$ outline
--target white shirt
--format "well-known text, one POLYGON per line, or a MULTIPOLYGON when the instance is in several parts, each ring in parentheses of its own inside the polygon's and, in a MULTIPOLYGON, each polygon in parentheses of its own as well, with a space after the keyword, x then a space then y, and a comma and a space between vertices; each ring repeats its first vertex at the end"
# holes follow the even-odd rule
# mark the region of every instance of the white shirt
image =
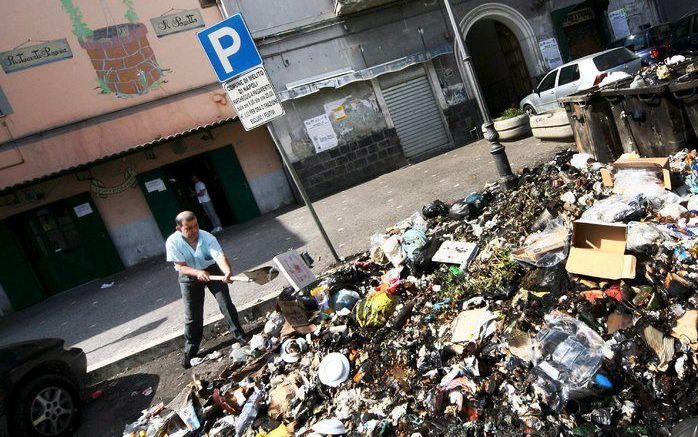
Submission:
POLYGON ((203 230, 199 230, 199 235, 196 249, 192 248, 179 231, 175 232, 169 236, 166 242, 167 262, 183 262, 190 267, 198 269, 203 269, 214 264, 219 257, 223 255, 223 251, 215 236, 203 230))
POLYGON ((211 202, 211 198, 209 197, 205 184, 201 181, 197 181, 194 186, 195 190, 197 193, 197 197, 200 204, 201 203, 211 202), (205 190, 204 194, 200 195, 198 193, 203 190, 205 190))

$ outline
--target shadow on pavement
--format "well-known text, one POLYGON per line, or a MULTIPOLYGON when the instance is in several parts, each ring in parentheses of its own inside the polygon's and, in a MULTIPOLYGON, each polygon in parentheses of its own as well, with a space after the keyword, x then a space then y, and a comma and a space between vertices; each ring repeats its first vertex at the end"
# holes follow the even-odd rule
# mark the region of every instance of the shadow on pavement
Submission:
POLYGON ((119 377, 106 381, 88 389, 88 402, 83 409, 81 424, 75 432, 75 437, 112 436, 122 436, 125 424, 136 420, 140 415, 142 410, 149 408, 157 391, 160 380, 159 375, 141 373, 119 377), (91 400, 90 394, 95 392, 100 389, 103 393, 98 399, 91 400), (117 417, 125 421, 113 420, 117 417))
POLYGON ((117 339, 110 342, 104 344, 96 348, 89 351, 86 350, 85 352, 93 352, 124 340, 135 337, 153 330, 157 328, 164 323, 168 319, 164 318, 157 319, 159 320, 154 321, 142 326, 135 330, 128 333, 117 339))

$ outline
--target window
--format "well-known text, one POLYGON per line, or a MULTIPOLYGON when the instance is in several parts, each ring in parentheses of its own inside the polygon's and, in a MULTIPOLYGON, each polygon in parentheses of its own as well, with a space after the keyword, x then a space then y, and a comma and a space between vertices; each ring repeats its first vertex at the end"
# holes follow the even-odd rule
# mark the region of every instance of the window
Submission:
POLYGON ((536 92, 540 93, 552 89, 555 85, 555 81, 559 70, 554 70, 547 75, 540 83, 536 92))
POLYGON ((565 85, 576 81, 580 79, 579 64, 575 64, 567 66, 561 68, 559 76, 558 86, 565 85))
POLYGON ((650 44, 655 46, 662 45, 668 42, 670 35, 671 29, 671 25, 662 25, 654 27, 648 30, 648 35, 650 44))
POLYGON ((597 69, 602 72, 622 65, 637 59, 637 56, 629 50, 625 48, 619 48, 608 52, 604 53, 593 58, 593 61, 597 69))
POLYGON ((648 44, 647 37, 646 33, 642 33, 634 34, 627 37, 624 44, 625 47, 632 51, 638 51, 647 48, 648 44))

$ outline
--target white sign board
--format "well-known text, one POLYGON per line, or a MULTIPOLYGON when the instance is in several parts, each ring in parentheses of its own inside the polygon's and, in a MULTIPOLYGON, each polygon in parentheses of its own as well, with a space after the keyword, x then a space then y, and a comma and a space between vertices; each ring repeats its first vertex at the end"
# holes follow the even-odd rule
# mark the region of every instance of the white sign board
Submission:
POLYGON ((628 25, 628 21, 626 13, 624 9, 619 9, 614 11, 608 12, 608 16, 616 39, 624 38, 631 34, 628 25))
POLYGON ((299 290, 314 282, 317 278, 298 253, 293 250, 287 252, 276 256, 273 259, 279 270, 295 290, 299 290))
POLYGON ((244 128, 248 131, 266 123, 285 114, 284 110, 268 77, 264 68, 260 67, 222 84, 233 105, 244 128))
POLYGON ((90 204, 88 203, 84 203, 79 205, 78 205, 73 208, 76 215, 79 218, 93 213, 93 211, 90 204))
POLYGON ((321 115, 304 121, 304 122, 307 133, 313 144, 317 153, 336 147, 338 144, 338 139, 328 115, 326 113, 321 115))
POLYGON ((160 192, 165 191, 166 187, 162 179, 158 178, 153 180, 148 181, 144 184, 146 188, 148 193, 155 192, 155 191, 160 192))
POLYGON ((458 241, 445 241, 439 248, 432 258, 432 261, 442 263, 466 265, 472 260, 476 252, 477 246, 475 243, 458 241))
POLYGON ((552 69, 556 68, 563 64, 562 59, 557 41, 555 38, 550 38, 539 42, 539 46, 543 57, 548 65, 549 68, 552 69))

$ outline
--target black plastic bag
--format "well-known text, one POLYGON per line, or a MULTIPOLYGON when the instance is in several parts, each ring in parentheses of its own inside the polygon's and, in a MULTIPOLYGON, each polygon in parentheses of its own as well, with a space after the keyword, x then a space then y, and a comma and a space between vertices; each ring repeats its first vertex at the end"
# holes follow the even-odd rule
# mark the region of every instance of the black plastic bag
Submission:
POLYGON ((448 215, 450 207, 445 203, 439 200, 436 200, 422 207, 422 216, 426 219, 431 219, 435 218, 439 216, 444 216, 448 215))

